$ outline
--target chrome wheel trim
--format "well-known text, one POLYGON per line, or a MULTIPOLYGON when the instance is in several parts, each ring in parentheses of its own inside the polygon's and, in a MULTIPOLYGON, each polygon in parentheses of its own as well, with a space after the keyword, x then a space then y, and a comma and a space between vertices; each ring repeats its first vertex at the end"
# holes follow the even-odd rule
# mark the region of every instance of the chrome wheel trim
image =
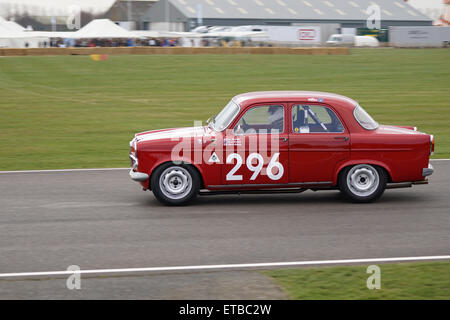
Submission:
POLYGON ((193 185, 192 178, 189 172, 184 168, 177 166, 173 166, 164 170, 159 179, 159 184, 161 192, 167 197, 173 200, 181 199, 188 195, 191 190, 193 185))
POLYGON ((357 165, 351 168, 347 175, 347 185, 351 192, 356 195, 363 197, 367 197, 371 195, 376 191, 378 187, 380 182, 379 175, 376 169, 372 165, 360 164, 362 165, 357 165))

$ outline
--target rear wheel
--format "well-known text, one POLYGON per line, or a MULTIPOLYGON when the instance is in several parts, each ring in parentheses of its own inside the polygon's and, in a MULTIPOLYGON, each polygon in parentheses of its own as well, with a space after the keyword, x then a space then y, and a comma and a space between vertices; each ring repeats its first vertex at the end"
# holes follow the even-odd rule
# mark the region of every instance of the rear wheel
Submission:
POLYGON ((178 165, 173 163, 169 163, 158 167, 152 175, 151 180, 152 191, 157 199, 164 204, 169 205, 185 205, 194 199, 197 195, 200 188, 200 178, 196 170, 191 166, 182 164, 178 165))
POLYGON ((383 194, 388 180, 387 174, 383 168, 366 164, 359 164, 354 166, 345 168, 341 173, 339 177, 339 188, 345 196, 354 202, 358 202, 362 203, 375 201, 383 194))

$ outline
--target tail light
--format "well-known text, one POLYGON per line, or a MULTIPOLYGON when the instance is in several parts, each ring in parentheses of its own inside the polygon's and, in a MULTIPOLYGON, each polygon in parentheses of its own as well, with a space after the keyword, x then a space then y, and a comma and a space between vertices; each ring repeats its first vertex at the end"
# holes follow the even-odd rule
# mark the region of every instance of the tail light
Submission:
POLYGON ((435 144, 434 135, 430 135, 430 155, 433 155, 434 154, 435 144))

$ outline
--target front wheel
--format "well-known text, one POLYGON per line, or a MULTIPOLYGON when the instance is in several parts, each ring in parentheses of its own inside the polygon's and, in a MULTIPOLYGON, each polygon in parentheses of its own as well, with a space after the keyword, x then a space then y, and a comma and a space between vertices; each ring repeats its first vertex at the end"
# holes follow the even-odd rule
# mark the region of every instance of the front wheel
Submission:
POLYGON ((164 204, 169 205, 185 205, 194 199, 197 195, 200 188, 200 179, 196 170, 190 166, 183 164, 179 165, 172 163, 168 163, 157 168, 151 178, 151 185, 153 193, 158 200, 164 204))
POLYGON ((339 176, 339 187, 342 193, 348 198, 354 202, 365 203, 374 201, 381 197, 385 190, 388 178, 385 169, 367 164, 360 164, 354 166, 345 168, 339 176))

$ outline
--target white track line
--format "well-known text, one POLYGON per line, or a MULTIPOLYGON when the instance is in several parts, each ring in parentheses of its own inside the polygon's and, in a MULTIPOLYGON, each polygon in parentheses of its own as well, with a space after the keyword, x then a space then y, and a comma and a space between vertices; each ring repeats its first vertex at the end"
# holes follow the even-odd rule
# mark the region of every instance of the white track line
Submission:
MULTIPOLYGON (((25 170, 19 171, 21 170, 13 171, 0 171, 0 174, 22 173, 42 173, 63 172, 73 172, 94 171, 105 171, 126 170, 130 170, 130 168, 90 168, 86 169, 65 169, 45 170, 25 170)), ((450 159, 430 159, 430 161, 450 161, 450 159)))
POLYGON ((28 272, 20 273, 4 273, 0 274, 0 278, 22 277, 39 276, 65 275, 80 274, 93 274, 116 273, 154 272, 169 271, 188 271, 201 270, 224 269, 264 268, 273 267, 299 266, 316 265, 339 264, 369 263, 386 262, 420 261, 429 260, 445 260, 450 259, 450 255, 446 255, 442 256, 431 256, 409 257, 383 258, 361 259, 333 260, 306 261, 286 262, 262 263, 236 264, 209 265, 187 266, 161 267, 138 268, 118 269, 99 269, 91 270, 69 271, 28 272))

